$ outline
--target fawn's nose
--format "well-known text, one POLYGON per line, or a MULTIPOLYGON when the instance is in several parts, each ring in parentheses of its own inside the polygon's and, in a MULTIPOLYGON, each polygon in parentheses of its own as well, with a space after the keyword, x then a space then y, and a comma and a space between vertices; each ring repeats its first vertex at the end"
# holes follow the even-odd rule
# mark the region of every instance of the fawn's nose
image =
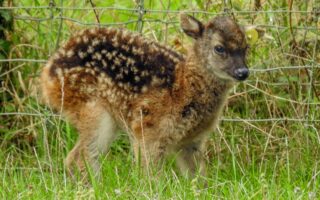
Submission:
POLYGON ((246 79, 247 79, 248 75, 249 77, 249 72, 248 68, 244 67, 240 68, 238 68, 234 71, 235 75, 235 78, 240 81, 242 81, 246 79))

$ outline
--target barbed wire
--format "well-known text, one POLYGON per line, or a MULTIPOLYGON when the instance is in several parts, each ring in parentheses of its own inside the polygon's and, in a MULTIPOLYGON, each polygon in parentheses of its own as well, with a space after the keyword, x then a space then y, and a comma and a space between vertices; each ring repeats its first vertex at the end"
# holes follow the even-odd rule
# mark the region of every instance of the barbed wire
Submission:
MULTIPOLYGON (((147 14, 157 14, 161 13, 172 14, 177 14, 182 12, 181 10, 169 10, 147 9, 143 7, 133 8, 111 7, 84 7, 67 7, 51 5, 52 6, 28 6, 6 7, 0 7, 0 10, 42 10, 50 10, 50 17, 41 17, 22 15, 14 15, 14 20, 25 21, 33 21, 37 22, 52 21, 56 20, 61 22, 66 21, 75 23, 79 25, 88 26, 115 26, 139 23, 142 30, 142 23, 149 23, 176 24, 180 22, 176 20, 154 19, 143 17, 147 14), (70 17, 62 15, 62 11, 95 11, 93 10, 104 11, 120 11, 131 12, 136 15, 137 19, 127 20, 128 21, 103 23, 99 22, 87 22, 80 19, 70 17), (61 13, 55 17, 53 9, 58 12, 61 13)), ((304 116, 304 118, 292 117, 293 118, 288 117, 255 119, 247 118, 221 118, 221 121, 226 122, 262 123, 289 122, 312 123, 316 123, 320 122, 320 119, 314 119, 309 116, 304 116)), ((269 66, 264 68, 260 66, 254 66, 249 70, 253 73, 274 73, 286 70, 307 70, 311 71, 320 69, 320 63, 316 63, 314 59, 314 64, 310 65, 275 66, 269 66)), ((262 14, 290 14, 302 14, 316 16, 320 15, 319 11, 285 10, 240 10, 229 9, 228 12, 241 15, 262 14)), ((287 83, 271 83, 260 80, 249 80, 245 85, 253 89, 252 90, 260 92, 269 97, 282 101, 288 102, 294 104, 319 106, 320 102, 314 102, 310 99, 306 102, 293 100, 288 98, 284 98, 280 96, 273 95, 255 86, 254 83, 261 82, 270 85, 289 84, 287 83)), ((29 112, 7 112, 3 113, 0 113, 0 116, 20 116, 43 117, 61 117, 61 115, 55 114, 27 113, 29 112)), ((8 59, 0 59, 0 63, 7 62, 21 62, 43 64, 47 62, 46 58, 33 59, 27 58, 12 58, 8 59)), ((225 14, 225 11, 221 12, 212 12, 200 10, 182 10, 186 13, 193 14, 203 14, 212 16, 225 14)), ((283 29, 288 30, 287 26, 271 24, 274 22, 270 22, 270 24, 255 24, 256 27, 261 27, 271 29, 283 29)), ((320 31, 319 27, 315 26, 296 26, 291 27, 293 29, 311 31, 320 31)), ((306 83, 306 87, 311 85, 311 81, 306 83)))
MULTIPOLYGON (((79 25, 86 26, 100 26, 102 27, 120 25, 124 25, 136 23, 141 21, 144 22, 158 23, 171 24, 177 24, 180 22, 176 20, 172 20, 152 19, 146 19, 130 20, 123 22, 102 23, 92 22, 84 22, 77 19, 72 18, 63 16, 62 17, 58 16, 56 17, 38 18, 26 16, 15 16, 14 19, 19 20, 25 20, 36 21, 40 22, 43 21, 60 20, 64 20, 73 22, 79 25)), ((289 27, 277 25, 259 24, 255 24, 256 27, 268 28, 275 29, 286 29, 289 27)), ((319 30, 319 28, 318 27, 310 26, 306 27, 302 26, 294 26, 293 29, 302 30, 319 30)))
MULTIPOLYGON (((52 9, 56 9, 58 11, 69 11, 67 10, 76 11, 90 11, 94 12, 94 10, 103 11, 123 11, 135 13, 139 16, 141 15, 141 8, 135 8, 109 7, 94 7, 94 9, 91 7, 82 7, 84 8, 76 7, 66 7, 51 5, 47 6, 27 6, 5 7, 0 7, 0 10, 20 10, 43 9, 47 9, 51 11, 51 16, 43 18, 26 16, 16 15, 14 17, 15 20, 25 20, 36 21, 63 20, 71 21, 80 25, 89 26, 102 26, 123 25, 135 23, 140 22, 153 22, 169 24, 176 24, 180 22, 176 21, 172 21, 159 19, 146 19, 140 18, 136 20, 131 20, 123 22, 104 23, 88 22, 84 22, 81 20, 64 16, 54 16, 52 13, 52 9)), ((296 10, 285 10, 281 9, 277 10, 240 10, 242 11, 231 9, 233 10, 228 10, 229 13, 245 15, 243 14, 266 14, 270 13, 277 14, 287 14, 291 13, 296 14, 311 14, 315 16, 320 15, 319 11, 315 10, 308 11, 296 10)), ((162 13, 173 14, 177 14, 183 12, 193 14, 219 15, 225 14, 225 11, 221 12, 214 12, 199 10, 169 10, 149 9, 143 8, 143 14, 155 14, 162 13)), ((254 24, 258 27, 262 27, 276 29, 287 29, 288 27, 284 26, 268 24, 254 24)), ((294 26, 293 29, 314 30, 319 30, 319 27, 315 26, 294 26)))

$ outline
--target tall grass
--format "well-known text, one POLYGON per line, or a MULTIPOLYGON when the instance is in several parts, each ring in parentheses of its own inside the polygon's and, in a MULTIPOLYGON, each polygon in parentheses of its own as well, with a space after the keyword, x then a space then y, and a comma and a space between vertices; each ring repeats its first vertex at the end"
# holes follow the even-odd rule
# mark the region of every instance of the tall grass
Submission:
POLYGON ((319 14, 314 13, 320 8, 316 1, 294 1, 292 5, 286 1, 257 1, 241 0, 227 1, 226 5, 221 1, 200 0, 192 1, 144 0, 143 24, 136 22, 140 13, 129 9, 139 8, 135 1, 110 1, 94 0, 95 7, 115 7, 120 9, 96 9, 101 26, 108 25, 125 28, 135 31, 141 31, 144 36, 170 46, 184 53, 191 40, 183 35, 179 27, 177 12, 164 12, 184 10, 196 11, 195 16, 204 21, 223 11, 235 11, 233 15, 242 25, 259 25, 260 39, 251 39, 251 53, 248 61, 253 70, 248 81, 236 87, 232 91, 219 128, 213 133, 208 144, 208 156, 209 164, 207 182, 209 187, 203 187, 199 177, 193 180, 185 179, 175 172, 173 162, 168 162, 161 177, 155 180, 141 175, 139 167, 134 164, 128 139, 122 131, 106 157, 100 157, 103 164, 101 180, 89 188, 72 182, 66 177, 63 160, 76 141, 77 136, 75 128, 41 103, 37 79, 45 60, 65 41, 74 33, 82 29, 97 26, 97 18, 88 1, 67 1, 57 0, 48 8, 35 8, 49 5, 49 1, 39 0, 22 0, 13 4, 14 26, 14 31, 6 30, 6 39, 11 45, 5 54, 7 59, 32 59, 28 61, 17 61, 1 62, 0 117, 0 199, 41 199, 45 198, 58 199, 118 198, 123 199, 216 199, 320 199, 320 115, 319 108, 320 87, 319 14), (83 10, 71 8, 91 8, 83 10), (255 12, 242 12, 250 10, 255 12))

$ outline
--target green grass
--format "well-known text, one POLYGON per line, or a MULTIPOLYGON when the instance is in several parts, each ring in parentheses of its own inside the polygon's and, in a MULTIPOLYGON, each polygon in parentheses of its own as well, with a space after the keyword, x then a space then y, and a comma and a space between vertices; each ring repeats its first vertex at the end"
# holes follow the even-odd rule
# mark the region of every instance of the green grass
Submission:
MULTIPOLYGON (((242 24, 248 25, 252 24, 261 25, 266 35, 251 45, 251 53, 248 60, 252 68, 260 70, 291 66, 310 66, 309 71, 302 69, 282 69, 265 72, 253 71, 248 81, 239 85, 232 91, 224 113, 224 119, 275 119, 270 121, 222 120, 218 129, 211 136, 208 146, 208 177, 197 177, 192 180, 183 178, 176 170, 173 160, 169 159, 160 175, 152 178, 142 175, 140 167, 134 162, 128 138, 122 131, 106 157, 101 156, 102 168, 101 180, 93 182, 92 188, 72 181, 66 176, 63 165, 64 158, 72 148, 77 138, 77 134, 74 128, 41 103, 37 79, 44 62, 0 62, 0 199, 174 199, 320 199, 320 114, 319 109, 320 81, 320 31, 312 28, 319 26, 320 21, 311 13, 292 13, 291 21, 292 32, 290 26, 290 18, 287 12, 261 12, 257 13, 235 13, 235 18, 242 24), (207 187, 203 187, 203 181, 207 181, 207 187)), ((93 27, 92 23, 97 23, 93 10, 53 9, 34 9, 20 8, 13 10, 15 18, 14 30, 6 33, 11 47, 0 47, 1 54, 7 58, 42 59, 46 60, 62 42, 67 40, 73 33, 85 28, 93 27), (64 21, 59 19, 60 14, 64 16, 64 21), (40 21, 29 20, 34 19, 44 19, 40 21)), ((183 52, 191 40, 183 35, 179 27, 177 13, 157 12, 145 12, 142 32, 144 36, 171 46, 183 52)), ((145 0, 145 8, 159 11, 172 10, 183 10, 206 11, 212 14, 200 13, 194 15, 200 19, 206 20, 223 10, 223 4, 218 1, 197 0, 193 1, 145 0)), ((140 31, 137 22, 138 15, 135 11, 111 9, 113 10, 98 10, 101 24, 127 28, 133 31, 140 31), (126 24, 130 19, 134 22, 126 24)), ((97 7, 137 8, 133 0, 111 1, 93 0, 97 7)), ((264 1, 260 10, 265 11, 290 9, 286 1, 264 1)), ((255 10, 252 0, 234 0, 228 7, 236 11, 255 10)), ((317 4, 312 1, 293 1, 292 10, 311 11, 317 4)), ((72 1, 55 1, 57 6, 87 8, 92 7, 85 1, 72 1)), ((50 2, 43 0, 20 0, 14 6, 47 6, 50 2)))
POLYGON ((178 175, 168 167, 164 169, 163 175, 153 179, 141 175, 141 170, 133 163, 131 154, 127 152, 120 153, 116 151, 116 145, 103 161, 102 177, 100 181, 93 183, 93 187, 86 187, 80 184, 76 184, 66 177, 61 164, 63 158, 39 158, 39 153, 14 152, 10 153, 6 152, 6 157, 1 154, 1 159, 5 158, 5 163, 1 172, 1 198, 12 199, 20 198, 25 199, 40 199, 44 198, 51 199, 87 199, 91 197, 101 198, 138 199, 195 199, 193 198, 206 199, 218 198, 227 199, 308 199, 310 196, 312 200, 319 195, 319 179, 316 178, 317 166, 314 166, 314 161, 310 161, 306 159, 302 159, 297 166, 292 166, 289 156, 289 152, 284 152, 285 155, 281 155, 275 156, 275 158, 258 162, 253 158, 251 162, 241 163, 241 158, 231 153, 225 153, 216 157, 210 164, 208 171, 209 175, 205 179, 209 187, 202 187, 201 177, 198 177, 193 180, 188 180, 178 175), (231 162, 222 162, 222 156, 231 162), (234 155, 236 164, 231 164, 234 155))

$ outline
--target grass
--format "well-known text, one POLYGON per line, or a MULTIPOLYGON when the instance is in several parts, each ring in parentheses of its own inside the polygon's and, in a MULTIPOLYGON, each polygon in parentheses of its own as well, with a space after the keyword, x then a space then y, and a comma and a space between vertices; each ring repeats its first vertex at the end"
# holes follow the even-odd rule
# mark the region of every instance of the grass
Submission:
MULTIPOLYGON (((31 61, 0 62, 0 199, 176 199, 320 199, 320 115, 319 111, 320 71, 319 28, 319 19, 310 12, 293 12, 290 17, 287 12, 261 12, 257 13, 236 13, 235 17, 242 24, 259 24, 265 33, 264 37, 250 40, 252 46, 249 62, 253 69, 249 80, 241 84, 232 91, 219 127, 212 135, 208 144, 208 178, 198 177, 192 180, 185 179, 176 172, 173 160, 169 160, 160 176, 155 179, 141 175, 141 169, 134 162, 128 138, 122 131, 106 157, 101 157, 102 167, 101 181, 93 181, 93 187, 88 187, 72 182, 66 176, 63 161, 68 151, 72 149, 77 137, 74 127, 41 103, 37 79, 44 63, 31 61), (301 66, 310 68, 284 69, 274 69, 289 66, 301 66), (203 187, 203 178, 209 187, 203 187), (255 119, 268 119, 260 121, 255 119)), ((18 8, 13 10, 15 18, 13 31, 7 30, 6 35, 10 43, 10 49, 1 47, 1 54, 9 59, 20 58, 38 60, 47 59, 63 41, 67 40, 73 33, 84 28, 93 27, 92 23, 96 23, 96 17, 92 9, 85 10, 62 9, 53 7, 48 9, 36 9, 18 8), (60 21, 59 15, 66 17, 60 21)), ((144 21, 142 32, 144 36, 171 46, 179 51, 183 52, 191 41, 181 33, 178 22, 177 13, 159 12, 146 12, 143 17, 144 21)), ((125 9, 97 10, 102 24, 109 24, 139 32, 138 13, 124 8, 136 8, 137 4, 132 1, 106 1, 94 0, 97 7, 113 6, 125 9)), ((161 1, 145 0, 144 8, 162 11, 169 10, 185 10, 206 11, 214 14, 197 13, 195 16, 205 21, 224 9, 223 3, 203 0, 191 1, 161 1)), ((263 3, 261 7, 248 0, 234 0, 228 7, 236 11, 251 10, 269 11, 291 9, 286 1, 254 1, 263 3)), ((294 1, 291 10, 310 11, 317 5, 312 1, 294 1)), ((81 1, 71 1, 56 1, 56 6, 90 8, 90 3, 81 1)), ((47 6, 49 1, 39 0, 22 0, 14 6, 47 6)))
POLYGON ((218 161, 214 161, 209 168, 210 173, 207 179, 208 188, 201 187, 199 179, 188 180, 176 175, 173 171, 166 169, 163 176, 154 180, 141 176, 140 170, 133 163, 130 155, 125 156, 121 156, 117 153, 114 155, 109 155, 103 162, 102 178, 99 182, 95 182, 92 188, 85 187, 80 184, 74 184, 67 179, 60 165, 54 160, 51 164, 49 161, 35 158, 23 158, 24 166, 28 166, 31 168, 20 168, 17 166, 12 166, 12 161, 18 158, 7 157, 7 165, 5 165, 1 179, 2 188, 1 193, 2 198, 11 199, 15 199, 18 197, 24 199, 43 199, 44 197, 48 199, 88 199, 89 197, 105 199, 106 198, 133 199, 210 199, 215 198, 238 199, 314 199, 318 196, 319 181, 316 177, 312 178, 313 172, 306 169, 309 165, 305 166, 301 165, 293 169, 288 160, 284 162, 279 159, 273 160, 273 162, 260 166, 254 162, 248 164, 244 167, 237 166, 233 169, 232 163, 222 163, 218 161))

